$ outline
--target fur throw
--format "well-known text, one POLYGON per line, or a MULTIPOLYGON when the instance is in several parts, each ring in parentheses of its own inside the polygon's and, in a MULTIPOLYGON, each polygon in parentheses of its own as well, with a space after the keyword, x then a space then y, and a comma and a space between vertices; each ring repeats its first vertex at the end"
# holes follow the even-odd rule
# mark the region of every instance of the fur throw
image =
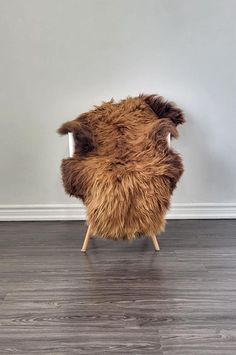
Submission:
POLYGON ((156 95, 141 95, 134 98, 128 98, 117 103, 112 100, 94 108, 90 111, 82 114, 74 120, 66 122, 57 131, 61 134, 73 133, 75 145, 75 151, 72 158, 63 159, 61 166, 62 178, 65 190, 68 194, 82 199, 87 208, 87 220, 94 235, 115 239, 132 239, 140 235, 151 235, 159 233, 165 229, 165 215, 169 207, 171 194, 183 172, 182 160, 178 154, 168 147, 167 138, 168 132, 173 137, 178 138, 176 126, 185 122, 182 111, 173 104, 156 95))

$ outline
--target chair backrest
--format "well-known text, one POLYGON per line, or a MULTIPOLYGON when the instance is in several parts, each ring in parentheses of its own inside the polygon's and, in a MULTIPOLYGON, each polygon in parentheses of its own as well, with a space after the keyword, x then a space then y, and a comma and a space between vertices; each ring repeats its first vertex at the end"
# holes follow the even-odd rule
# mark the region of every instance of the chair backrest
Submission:
MULTIPOLYGON (((69 157, 73 157, 73 155, 75 151, 75 144, 73 136, 73 133, 72 132, 68 132, 68 147, 69 157)), ((168 147, 171 147, 171 135, 172 134, 168 133, 167 138, 168 147)))

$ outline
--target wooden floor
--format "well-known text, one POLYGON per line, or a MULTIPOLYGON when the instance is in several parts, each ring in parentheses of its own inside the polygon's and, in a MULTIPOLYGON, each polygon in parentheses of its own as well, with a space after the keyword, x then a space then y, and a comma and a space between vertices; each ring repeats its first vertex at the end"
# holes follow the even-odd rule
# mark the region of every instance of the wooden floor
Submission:
POLYGON ((169 221, 166 232, 159 237, 161 253, 154 253, 151 242, 145 239, 136 240, 133 244, 92 239, 87 255, 80 252, 85 227, 82 222, 0 222, 0 354, 7 354, 125 354, 201 355, 216 354, 221 355, 236 354, 236 221, 206 221, 177 220, 169 221))

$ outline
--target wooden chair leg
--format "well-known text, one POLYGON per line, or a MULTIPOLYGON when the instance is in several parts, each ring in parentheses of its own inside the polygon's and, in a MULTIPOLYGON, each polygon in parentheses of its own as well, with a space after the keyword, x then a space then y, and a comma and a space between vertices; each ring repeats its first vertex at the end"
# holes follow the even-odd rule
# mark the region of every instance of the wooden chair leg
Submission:
POLYGON ((87 229, 87 230, 84 240, 82 247, 81 252, 86 252, 90 237, 91 237, 91 231, 90 224, 87 229))
POLYGON ((160 249, 157 239, 155 235, 152 235, 151 237, 154 247, 155 251, 160 251, 160 249))

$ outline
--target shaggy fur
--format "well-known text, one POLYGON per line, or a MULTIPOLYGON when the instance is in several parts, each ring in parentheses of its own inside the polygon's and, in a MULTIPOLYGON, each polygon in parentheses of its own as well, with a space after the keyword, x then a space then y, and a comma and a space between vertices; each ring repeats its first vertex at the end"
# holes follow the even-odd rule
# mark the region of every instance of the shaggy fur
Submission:
POLYGON ((64 123, 57 131, 61 134, 73 133, 75 144, 75 152, 72 158, 62 160, 61 169, 63 182, 65 190, 68 194, 82 199, 87 208, 87 220, 94 234, 103 237, 115 239, 132 239, 139 235, 151 235, 159 233, 165 229, 165 215, 169 207, 171 194, 183 172, 183 166, 180 156, 167 146, 167 136, 170 131, 172 137, 178 137, 176 126, 185 122, 182 111, 173 104, 156 95, 142 95, 134 98, 128 98, 117 103, 112 100, 99 106, 88 112, 81 115, 75 120, 64 123))

